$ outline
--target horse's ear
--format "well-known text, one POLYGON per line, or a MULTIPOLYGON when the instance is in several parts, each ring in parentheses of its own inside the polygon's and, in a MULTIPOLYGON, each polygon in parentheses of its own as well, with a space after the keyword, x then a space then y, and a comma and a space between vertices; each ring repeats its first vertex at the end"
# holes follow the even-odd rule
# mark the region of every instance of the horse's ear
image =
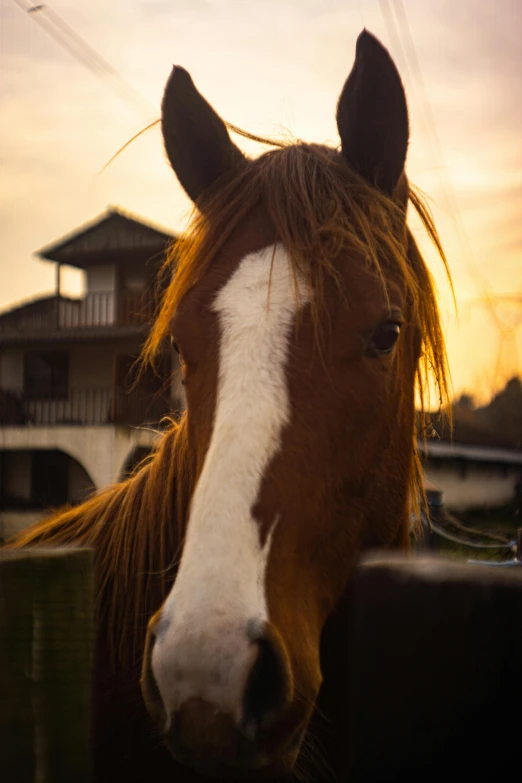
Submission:
POLYGON ((357 39, 355 63, 340 96, 337 109, 337 124, 342 144, 343 153, 351 165, 370 183, 389 195, 393 193, 405 165, 409 134, 408 114, 405 93, 398 71, 388 52, 373 35, 364 30, 357 39))
POLYGON ((239 165, 245 158, 242 153, 231 141, 225 124, 196 88, 188 72, 179 66, 175 66, 165 88, 162 105, 162 130, 166 151, 172 167, 180 182, 190 198, 195 201, 222 175, 239 165))

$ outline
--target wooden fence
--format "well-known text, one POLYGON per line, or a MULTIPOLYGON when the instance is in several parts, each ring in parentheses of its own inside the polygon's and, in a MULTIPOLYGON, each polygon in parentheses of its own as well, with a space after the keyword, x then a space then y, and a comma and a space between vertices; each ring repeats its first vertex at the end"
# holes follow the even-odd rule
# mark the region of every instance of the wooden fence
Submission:
POLYGON ((375 783, 379 781, 399 781, 403 783, 437 783, 441 781, 505 783, 522 777, 520 745, 522 734, 522 567, 499 568, 432 556, 409 557, 382 552, 365 558, 354 575, 342 624, 330 646, 342 649, 344 664, 336 695, 343 705, 345 768, 342 783, 375 783))
POLYGON ((84 549, 35 549, 16 552, 0 552, 0 782, 9 783, 87 783, 90 779, 91 672, 93 659, 93 575, 92 552, 84 549))
MULTIPOLYGON (((330 707, 337 704, 338 720, 326 722, 325 747, 333 737, 341 758, 330 758, 337 771, 337 783, 372 783, 397 780, 403 783, 506 781, 520 777, 520 737, 522 733, 522 568, 498 569, 428 556, 409 558, 384 552, 365 559, 355 573, 348 596, 328 622, 323 639, 323 670, 336 672, 330 681, 330 707)), ((90 774, 89 732, 93 629, 92 556, 88 550, 39 550, 0 554, 0 782, 9 783, 88 783, 90 774)))

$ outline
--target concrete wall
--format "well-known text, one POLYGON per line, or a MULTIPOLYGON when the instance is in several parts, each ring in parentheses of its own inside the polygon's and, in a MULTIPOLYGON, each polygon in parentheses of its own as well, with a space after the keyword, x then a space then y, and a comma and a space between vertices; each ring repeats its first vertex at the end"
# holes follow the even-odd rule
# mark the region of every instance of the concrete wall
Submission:
MULTIPOLYGON (((0 430, 2 450, 13 450, 58 449, 73 457, 82 467, 98 490, 119 480, 130 455, 137 446, 152 447, 162 435, 152 431, 111 425, 103 426, 59 426, 4 427, 0 430)), ((81 486, 82 478, 77 475, 75 487, 81 486)))
POLYGON ((442 491, 444 504, 450 509, 459 510, 474 508, 499 506, 508 503, 514 499, 516 486, 521 474, 520 468, 507 466, 505 468, 486 464, 467 462, 464 467, 460 462, 439 462, 435 460, 430 460, 425 474, 428 480, 432 482, 442 491))

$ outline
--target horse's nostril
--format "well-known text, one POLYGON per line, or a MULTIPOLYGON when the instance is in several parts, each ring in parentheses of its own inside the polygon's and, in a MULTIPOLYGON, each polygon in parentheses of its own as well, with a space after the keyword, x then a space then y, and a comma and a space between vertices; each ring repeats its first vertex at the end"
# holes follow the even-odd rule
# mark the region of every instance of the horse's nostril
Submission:
POLYGON ((266 725, 271 721, 290 699, 290 692, 292 687, 291 678, 286 652, 275 630, 269 629, 261 638, 257 639, 258 653, 246 684, 243 700, 240 730, 249 740, 254 740, 260 728, 266 725))

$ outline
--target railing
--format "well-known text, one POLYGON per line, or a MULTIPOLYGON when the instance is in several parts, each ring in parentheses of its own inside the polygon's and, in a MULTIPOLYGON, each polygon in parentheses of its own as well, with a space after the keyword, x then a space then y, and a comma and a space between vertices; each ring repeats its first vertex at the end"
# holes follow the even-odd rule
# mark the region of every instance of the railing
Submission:
POLYGON ((64 329, 86 326, 127 326, 144 324, 150 321, 154 311, 153 298, 149 292, 138 292, 123 291, 119 292, 93 292, 77 302, 63 300, 59 302, 59 312, 58 327, 64 329))
POLYGON ((71 389, 66 397, 60 399, 53 397, 29 397, 20 393, 5 391, 0 391, 0 426, 49 425, 98 425, 115 423, 133 425, 157 422, 173 409, 168 399, 158 395, 139 391, 131 392, 116 388, 71 389))
POLYGON ((113 291, 88 293, 84 298, 79 300, 65 299, 48 300, 5 316, 0 320, 0 334, 15 334, 36 330, 53 331, 59 329, 74 329, 87 327, 136 326, 148 323, 152 320, 155 304, 153 295, 150 290, 134 292, 124 290, 117 292, 113 291))

